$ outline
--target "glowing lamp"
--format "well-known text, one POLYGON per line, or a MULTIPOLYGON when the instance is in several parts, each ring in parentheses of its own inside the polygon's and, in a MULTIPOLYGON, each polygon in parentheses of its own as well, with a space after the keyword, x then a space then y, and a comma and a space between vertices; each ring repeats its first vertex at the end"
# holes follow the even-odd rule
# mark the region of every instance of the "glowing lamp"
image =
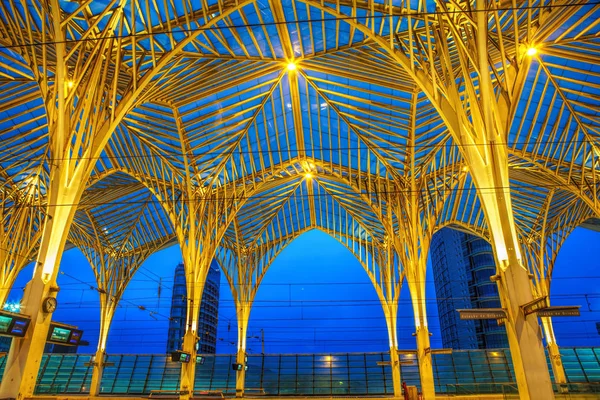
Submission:
POLYGON ((534 47, 531 47, 527 49, 526 54, 531 57, 537 54, 538 50, 534 47))

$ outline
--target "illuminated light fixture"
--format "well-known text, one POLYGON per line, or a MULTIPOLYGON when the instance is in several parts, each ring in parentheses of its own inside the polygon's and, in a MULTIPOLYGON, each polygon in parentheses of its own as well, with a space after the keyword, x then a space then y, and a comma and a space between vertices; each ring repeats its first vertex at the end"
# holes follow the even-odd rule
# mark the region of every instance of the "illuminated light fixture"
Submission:
POLYGON ((19 313, 20 311, 20 303, 16 302, 12 303, 5 303, 3 307, 4 310, 15 313, 19 313))
POLYGON ((467 166, 463 166, 462 170, 463 172, 467 172, 468 171, 468 167, 467 166))
POLYGON ((537 54, 538 52, 537 48, 533 47, 529 47, 526 52, 527 55, 531 57, 537 54))
POLYGON ((74 81, 70 80, 68 80, 67 83, 67 88, 72 89, 74 86, 74 81))
POLYGON ((293 62, 289 62, 287 65, 287 70, 290 71, 295 71, 297 69, 297 65, 293 62))
POLYGON ((313 178, 313 174, 309 172, 306 172, 304 175, 305 179, 309 179, 309 180, 313 178))

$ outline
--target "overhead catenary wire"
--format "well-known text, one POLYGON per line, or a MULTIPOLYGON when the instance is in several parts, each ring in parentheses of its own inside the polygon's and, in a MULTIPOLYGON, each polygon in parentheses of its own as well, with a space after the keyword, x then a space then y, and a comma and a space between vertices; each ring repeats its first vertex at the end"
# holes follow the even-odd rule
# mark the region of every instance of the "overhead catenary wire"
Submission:
MULTIPOLYGON (((470 191, 484 194, 495 193, 513 188, 540 189, 570 188, 589 189, 589 186, 585 183, 556 183, 552 184, 548 183, 532 185, 515 183, 509 186, 469 187, 456 187, 448 190, 452 192, 466 192, 470 191)), ((11 205, 11 207, 18 208, 41 208, 46 209, 50 207, 95 207, 107 205, 134 205, 161 204, 160 199, 152 199, 148 200, 130 200, 98 202, 57 203, 43 204, 30 204, 22 203, 11 205)), ((364 190, 361 192, 350 191, 337 192, 333 194, 329 192, 319 193, 309 193, 295 194, 295 198, 308 198, 331 197, 331 198, 352 196, 359 197, 366 195, 388 195, 409 194, 415 192, 419 192, 423 191, 419 189, 413 190, 408 188, 403 190, 369 191, 364 190)), ((190 199, 186 199, 181 197, 177 199, 166 199, 167 202, 171 200, 175 202, 187 203, 214 202, 218 203, 229 200, 270 199, 276 199, 280 198, 285 199, 289 198, 289 193, 279 195, 273 194, 259 194, 231 196, 215 196, 190 199)), ((316 174, 312 179, 326 179, 328 175, 321 175, 316 174)), ((297 174, 298 179, 305 179, 302 174, 297 174)))
MULTIPOLYGON (((78 39, 58 41, 49 41, 33 43, 23 43, 12 45, 1 45, 0 49, 8 49, 33 46, 45 46, 59 44, 70 44, 84 42, 94 42, 117 39, 138 38, 172 34, 192 33, 204 31, 260 27, 294 24, 306 24, 346 21, 388 19, 393 15, 386 13, 381 13, 381 15, 363 15, 323 18, 318 19, 314 18, 299 20, 276 21, 268 22, 225 25, 215 25, 210 27, 184 28, 176 30, 166 30, 159 32, 154 31, 150 32, 118 35, 87 37, 83 39, 78 39)), ((393 16, 401 18, 410 17, 412 18, 438 15, 473 14, 482 12, 486 13, 493 12, 527 11, 534 10, 571 8, 598 5, 600 2, 581 2, 583 3, 561 4, 548 4, 541 6, 501 7, 492 7, 483 9, 455 10, 417 11, 403 14, 393 16)))
MULTIPOLYGON (((182 161, 177 157, 185 157, 191 159, 213 155, 217 156, 235 154, 249 154, 253 155, 270 154, 281 154, 290 152, 294 149, 250 149, 222 150, 217 147, 213 149, 204 149, 200 151, 187 153, 181 152, 176 153, 167 149, 160 148, 160 152, 152 154, 104 154, 98 157, 50 157, 46 154, 35 156, 24 157, 22 154, 18 154, 7 151, 7 156, 0 159, 0 163, 16 160, 22 162, 44 161, 49 163, 63 161, 68 161, 74 159, 85 161, 93 160, 102 161, 155 158, 160 157, 177 162, 182 161)), ((433 149, 449 146, 456 146, 460 148, 479 147, 485 144, 490 146, 511 147, 521 146, 526 147, 533 144, 541 146, 551 145, 581 144, 586 143, 600 145, 600 143, 588 138, 578 139, 550 140, 506 142, 498 141, 483 143, 457 143, 450 141, 441 140, 435 143, 424 143, 411 145, 406 139, 406 143, 399 143, 394 146, 387 146, 370 144, 368 148, 375 150, 386 150, 398 152, 398 147, 409 149, 433 149)), ((309 151, 316 152, 357 151, 361 150, 361 146, 347 146, 343 147, 328 147, 310 148, 309 151)), ((0 149, 0 153, 8 148, 0 149)))

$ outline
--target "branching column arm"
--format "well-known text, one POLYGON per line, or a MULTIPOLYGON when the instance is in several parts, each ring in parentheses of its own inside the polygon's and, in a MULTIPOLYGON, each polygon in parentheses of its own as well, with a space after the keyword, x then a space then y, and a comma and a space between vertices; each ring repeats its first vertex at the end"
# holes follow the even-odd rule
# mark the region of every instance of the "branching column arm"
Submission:
POLYGON ((401 375, 401 369, 398 351, 398 302, 401 290, 403 277, 399 269, 392 241, 388 236, 385 243, 380 246, 373 249, 376 262, 379 266, 381 278, 378 282, 370 276, 373 285, 378 295, 385 317, 388 334, 393 385, 394 396, 399 398, 402 394, 401 375))
POLYGON ((236 362, 244 367, 236 372, 236 397, 243 397, 245 384, 246 346, 249 319, 253 302, 260 284, 269 266, 279 252, 277 247, 254 246, 248 247, 238 240, 229 248, 223 248, 219 249, 222 268, 231 289, 236 310, 237 326, 237 351, 236 362))

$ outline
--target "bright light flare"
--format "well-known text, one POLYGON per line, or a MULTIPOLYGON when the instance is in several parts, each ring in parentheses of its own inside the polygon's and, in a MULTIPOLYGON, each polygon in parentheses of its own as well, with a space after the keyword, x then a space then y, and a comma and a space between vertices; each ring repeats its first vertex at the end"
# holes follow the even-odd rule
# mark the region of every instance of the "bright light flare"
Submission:
POLYGON ((72 89, 74 86, 74 81, 70 80, 68 80, 67 83, 67 87, 68 89, 72 89))
POLYGON ((6 303, 4 304, 3 309, 10 312, 19 313, 20 311, 20 303, 16 302, 12 303, 6 303))
POLYGON ((309 172, 307 172, 304 174, 304 178, 308 180, 312 179, 313 178, 313 174, 309 172))
POLYGON ((531 47, 527 49, 526 54, 531 57, 536 55, 538 52, 537 48, 533 47, 531 47))
POLYGON ((297 65, 293 62, 289 62, 287 65, 287 70, 290 71, 295 71, 297 69, 297 65))

